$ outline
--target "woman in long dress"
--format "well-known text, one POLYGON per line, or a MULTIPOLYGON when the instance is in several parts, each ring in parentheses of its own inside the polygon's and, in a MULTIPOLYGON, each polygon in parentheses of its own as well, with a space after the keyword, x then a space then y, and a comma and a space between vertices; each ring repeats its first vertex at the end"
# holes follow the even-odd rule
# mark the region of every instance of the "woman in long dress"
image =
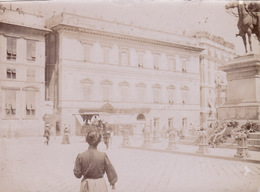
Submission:
POLYGON ((98 151, 97 147, 101 140, 101 136, 97 128, 93 127, 88 131, 86 139, 89 145, 88 149, 84 152, 79 154, 76 158, 74 169, 74 175, 78 178, 83 177, 81 183, 80 192, 109 192, 104 178, 104 173, 106 173, 109 182, 113 189, 115 189, 115 184, 118 179, 117 174, 106 153, 98 151))

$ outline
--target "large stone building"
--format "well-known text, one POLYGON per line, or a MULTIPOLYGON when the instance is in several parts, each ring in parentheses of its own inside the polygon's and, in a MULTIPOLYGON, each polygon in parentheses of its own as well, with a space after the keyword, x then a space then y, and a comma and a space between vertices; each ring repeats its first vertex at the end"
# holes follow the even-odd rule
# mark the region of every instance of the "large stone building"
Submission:
POLYGON ((48 73, 46 90, 48 99, 54 101, 55 110, 60 117, 60 125, 71 124, 71 130, 75 129, 75 133, 79 132, 76 127, 77 118, 86 118, 85 114, 98 114, 117 130, 118 126, 127 127, 135 133, 141 133, 145 125, 155 136, 164 128, 173 127, 177 129, 186 131, 192 122, 199 124, 200 118, 200 75, 199 56, 202 49, 196 46, 190 45, 193 39, 141 28, 66 13, 62 13, 48 20, 46 25, 53 31, 47 38, 46 44, 48 48, 47 53, 47 69, 48 73), (176 43, 177 39, 182 43, 176 43))
POLYGON ((43 116, 47 114, 56 134, 60 135, 65 125, 71 127, 72 134, 81 135, 81 124, 93 114, 97 114, 114 128, 116 134, 119 134, 119 128, 128 128, 131 133, 141 133, 143 128, 148 128, 153 135, 154 139, 158 139, 159 134, 163 129, 174 128, 187 132, 188 129, 196 127, 215 118, 218 105, 215 101, 225 92, 225 86, 218 86, 216 74, 218 67, 234 56, 234 46, 218 37, 202 32, 190 37, 171 34, 149 29, 66 13, 56 15, 49 19, 25 13, 20 10, 8 10, 1 6, 0 11, 0 44, 0 60, 1 64, 0 69, 0 136, 15 135, 42 135, 44 125, 43 116))
POLYGON ((236 56, 235 52, 234 45, 226 41, 221 37, 216 36, 212 35, 207 32, 197 32, 192 36, 197 40, 200 47, 204 49, 201 53, 200 58, 200 83, 201 81, 200 90, 200 94, 201 116, 200 125, 206 127, 210 125, 210 123, 217 120, 217 108, 221 106, 225 103, 226 97, 226 91, 227 85, 226 74, 219 69, 236 56))
POLYGON ((0 7, 0 136, 18 136, 33 135, 37 136, 42 135, 43 129, 43 124, 42 117, 44 113, 45 99, 44 95, 45 91, 45 80, 44 76, 45 62, 45 34, 51 30, 44 28, 44 19, 35 15, 27 14, 19 10, 9 10, 4 7, 0 7))

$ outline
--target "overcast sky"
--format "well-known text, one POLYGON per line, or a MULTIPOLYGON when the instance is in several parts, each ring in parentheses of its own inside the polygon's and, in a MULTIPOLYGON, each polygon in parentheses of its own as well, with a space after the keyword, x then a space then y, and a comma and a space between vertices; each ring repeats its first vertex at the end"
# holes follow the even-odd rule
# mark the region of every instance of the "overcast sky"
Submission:
MULTIPOLYGON (((205 0, 187 1, 181 0, 177 1, 169 0, 83 0, 71 0, 53 0, 51 1, 43 1, 39 2, 35 1, 23 2, 17 2, 12 5, 14 9, 18 6, 22 6, 24 11, 27 12, 35 13, 39 12, 47 18, 62 11, 70 12, 91 17, 101 18, 105 20, 115 21, 126 24, 131 24, 135 26, 140 26, 166 32, 182 34, 184 30, 188 34, 197 31, 207 31, 212 34, 223 37, 225 40, 235 44, 236 48, 236 53, 240 55, 245 53, 241 37, 235 37, 235 34, 238 33, 237 24, 238 18, 226 13, 225 6, 229 1, 219 1, 205 0)), ((254 36, 252 40, 254 44, 254 53, 259 53, 259 45, 257 40, 254 36)))

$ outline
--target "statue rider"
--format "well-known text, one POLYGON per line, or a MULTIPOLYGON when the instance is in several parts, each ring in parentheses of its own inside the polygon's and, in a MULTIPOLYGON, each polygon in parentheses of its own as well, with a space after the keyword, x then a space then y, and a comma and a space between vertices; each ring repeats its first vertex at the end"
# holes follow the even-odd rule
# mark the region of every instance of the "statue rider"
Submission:
POLYGON ((247 9, 251 14, 252 12, 252 14, 257 20, 257 24, 256 22, 257 28, 260 32, 260 3, 254 2, 251 3, 249 3, 247 7, 247 9))

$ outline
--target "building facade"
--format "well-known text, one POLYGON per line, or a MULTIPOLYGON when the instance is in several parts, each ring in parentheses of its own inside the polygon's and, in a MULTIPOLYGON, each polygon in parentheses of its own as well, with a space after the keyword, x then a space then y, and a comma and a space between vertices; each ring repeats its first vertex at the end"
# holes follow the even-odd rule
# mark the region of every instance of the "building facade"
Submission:
POLYGON ((81 135, 81 126, 91 115, 96 114, 109 123, 118 135, 122 128, 127 128, 133 134, 141 134, 143 129, 147 128, 156 140, 161 132, 173 127, 185 134, 192 128, 208 124, 216 119, 216 110, 225 100, 225 75, 217 69, 234 57, 234 46, 220 38, 201 31, 190 37, 176 35, 139 27, 66 13, 56 15, 49 19, 34 15, 25 13, 18 9, 14 11, 0 7, 0 54, 0 122, 0 136, 25 136, 42 135, 44 124, 47 116, 55 134, 61 136, 64 126, 69 126, 72 134, 81 135))
POLYGON ((21 136, 38 136, 43 134, 43 124, 42 117, 44 113, 45 99, 44 95, 45 91, 45 80, 44 76, 45 62, 45 34, 51 30, 44 28, 44 19, 34 15, 24 13, 19 10, 9 10, 3 7, 0 7, 0 86, 0 136, 4 137, 21 136))
POLYGON ((185 131, 189 129, 190 122, 199 124, 200 118, 200 82, 199 55, 202 49, 196 46, 185 44, 193 40, 164 33, 106 21, 65 13, 50 18, 45 24, 53 31, 46 39, 46 44, 48 48, 46 68, 47 72, 46 98, 54 102, 55 110, 59 116, 60 125, 70 125, 73 133, 78 134, 77 122, 83 122, 85 114, 97 114, 107 121, 114 127, 116 134, 120 128, 126 127, 135 134, 142 133, 142 128, 147 128, 156 138, 163 129, 174 128, 185 131), (185 43, 176 43, 176 39, 181 40, 185 43))
POLYGON ((227 86, 226 73, 220 70, 220 68, 236 56, 235 52, 234 45, 226 41, 221 37, 216 36, 212 35, 207 32, 197 32, 192 36, 197 39, 200 47, 204 49, 201 53, 200 58, 200 94, 201 102, 200 100, 201 110, 201 116, 200 125, 204 127, 208 127, 213 121, 217 120, 217 108, 221 106, 225 103, 226 97, 226 90, 227 86))

